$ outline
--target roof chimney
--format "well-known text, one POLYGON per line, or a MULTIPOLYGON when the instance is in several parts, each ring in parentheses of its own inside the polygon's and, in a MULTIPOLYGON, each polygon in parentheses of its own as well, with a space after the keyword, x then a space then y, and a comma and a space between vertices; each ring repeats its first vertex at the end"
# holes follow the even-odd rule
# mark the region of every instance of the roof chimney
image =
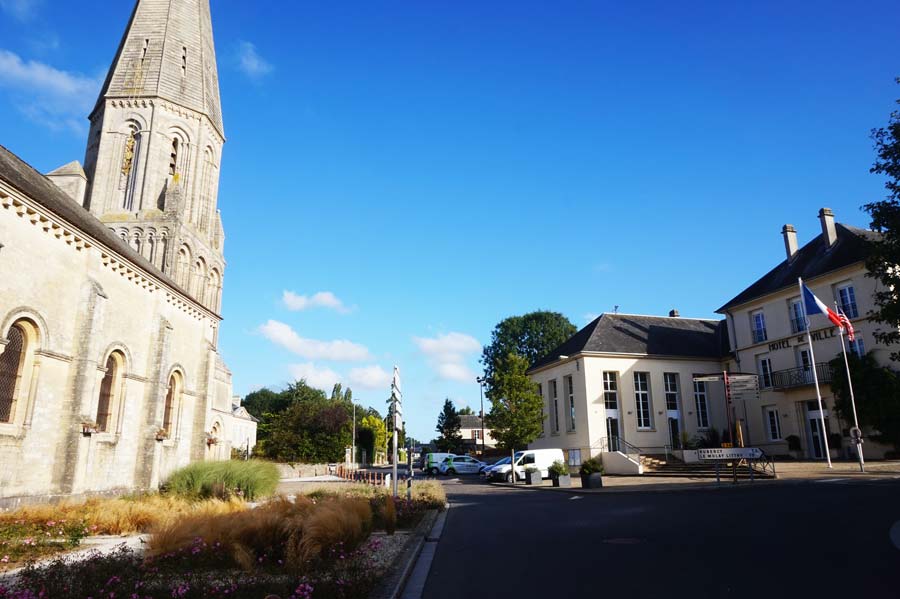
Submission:
POLYGON ((680 316, 680 315, 677 309, 671 309, 669 313, 669 317, 676 318, 680 316))
POLYGON ((837 237, 834 218, 834 215, 831 209, 826 207, 819 210, 819 218, 821 223, 823 239, 826 241, 828 247, 830 247, 837 241, 837 237))
POLYGON ((796 229, 790 224, 785 224, 782 229, 782 233, 784 240, 785 249, 788 261, 794 258, 798 250, 798 245, 796 229))

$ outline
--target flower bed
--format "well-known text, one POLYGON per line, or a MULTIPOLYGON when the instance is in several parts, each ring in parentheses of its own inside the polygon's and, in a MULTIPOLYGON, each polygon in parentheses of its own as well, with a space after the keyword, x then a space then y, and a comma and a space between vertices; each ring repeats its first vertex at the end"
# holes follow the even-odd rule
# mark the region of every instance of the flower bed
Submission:
POLYGON ((40 566, 31 565, 19 574, 15 589, 0 589, 0 599, 130 597, 139 599, 209 597, 237 597, 258 598, 274 595, 282 599, 366 597, 402 546, 406 534, 394 535, 395 529, 413 527, 430 506, 445 506, 441 488, 426 485, 413 490, 413 500, 389 497, 386 490, 359 485, 341 485, 341 492, 320 490, 292 501, 278 497, 252 510, 189 512, 159 521, 152 528, 147 556, 123 547, 106 554, 96 552, 83 559, 61 557, 40 566), (387 534, 370 535, 373 530, 385 530, 387 534))
POLYGON ((93 499, 80 503, 28 506, 9 513, 0 513, 0 572, 21 565, 29 560, 48 556, 77 547, 83 537, 95 535, 117 535, 148 532, 155 527, 188 515, 207 515, 235 513, 247 509, 247 503, 240 501, 195 501, 153 494, 113 499, 93 499))

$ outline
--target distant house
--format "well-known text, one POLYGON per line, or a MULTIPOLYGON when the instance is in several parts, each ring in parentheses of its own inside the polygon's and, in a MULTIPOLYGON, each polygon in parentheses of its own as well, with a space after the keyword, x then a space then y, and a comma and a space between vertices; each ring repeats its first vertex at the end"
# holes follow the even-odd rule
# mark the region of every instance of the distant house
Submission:
MULTIPOLYGON (((461 425, 461 433, 464 451, 469 451, 480 450, 482 446, 482 442, 481 438, 482 432, 482 416, 478 415, 460 415, 461 425)), ((496 447, 496 442, 492 435, 490 429, 484 428, 485 439, 484 448, 492 448, 496 447)))
POLYGON ((226 427, 229 434, 230 448, 252 452, 257 440, 257 429, 258 419, 251 415, 242 405, 242 399, 239 395, 232 398, 232 409, 229 421, 230 426, 226 427))

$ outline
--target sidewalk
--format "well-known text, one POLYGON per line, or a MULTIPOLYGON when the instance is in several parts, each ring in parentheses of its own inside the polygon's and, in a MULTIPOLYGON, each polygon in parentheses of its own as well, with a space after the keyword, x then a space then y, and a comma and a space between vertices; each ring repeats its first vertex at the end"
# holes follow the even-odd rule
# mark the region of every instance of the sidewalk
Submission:
MULTIPOLYGON (((817 480, 826 480, 838 478, 848 478, 876 480, 890 478, 900 478, 900 461, 883 461, 867 463, 865 473, 860 472, 857 462, 834 462, 832 470, 828 468, 826 462, 816 461, 786 461, 775 465, 777 479, 758 478, 753 481, 741 478, 736 486, 728 476, 729 470, 722 468, 721 488, 742 488, 817 480)), ((714 478, 698 477, 680 477, 609 475, 603 476, 603 489, 582 489, 580 478, 577 474, 571 477, 571 487, 553 487, 551 480, 544 480, 541 485, 527 485, 523 482, 515 484, 516 488, 585 494, 627 492, 664 492, 715 488, 719 487, 714 478)), ((491 483, 501 487, 514 487, 508 483, 491 483)))

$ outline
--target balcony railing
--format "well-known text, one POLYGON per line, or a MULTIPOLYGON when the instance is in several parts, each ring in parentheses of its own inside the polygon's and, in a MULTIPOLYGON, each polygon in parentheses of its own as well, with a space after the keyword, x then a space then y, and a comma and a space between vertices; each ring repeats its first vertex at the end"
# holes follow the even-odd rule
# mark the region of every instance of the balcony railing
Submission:
MULTIPOLYGON (((815 384, 812 370, 808 367, 797 368, 775 371, 771 373, 771 384, 770 388, 778 390, 815 384)), ((819 383, 830 383, 832 379, 832 374, 831 365, 825 362, 815 364, 816 372, 819 383)), ((763 377, 760 377, 760 382, 764 385, 763 377)))

